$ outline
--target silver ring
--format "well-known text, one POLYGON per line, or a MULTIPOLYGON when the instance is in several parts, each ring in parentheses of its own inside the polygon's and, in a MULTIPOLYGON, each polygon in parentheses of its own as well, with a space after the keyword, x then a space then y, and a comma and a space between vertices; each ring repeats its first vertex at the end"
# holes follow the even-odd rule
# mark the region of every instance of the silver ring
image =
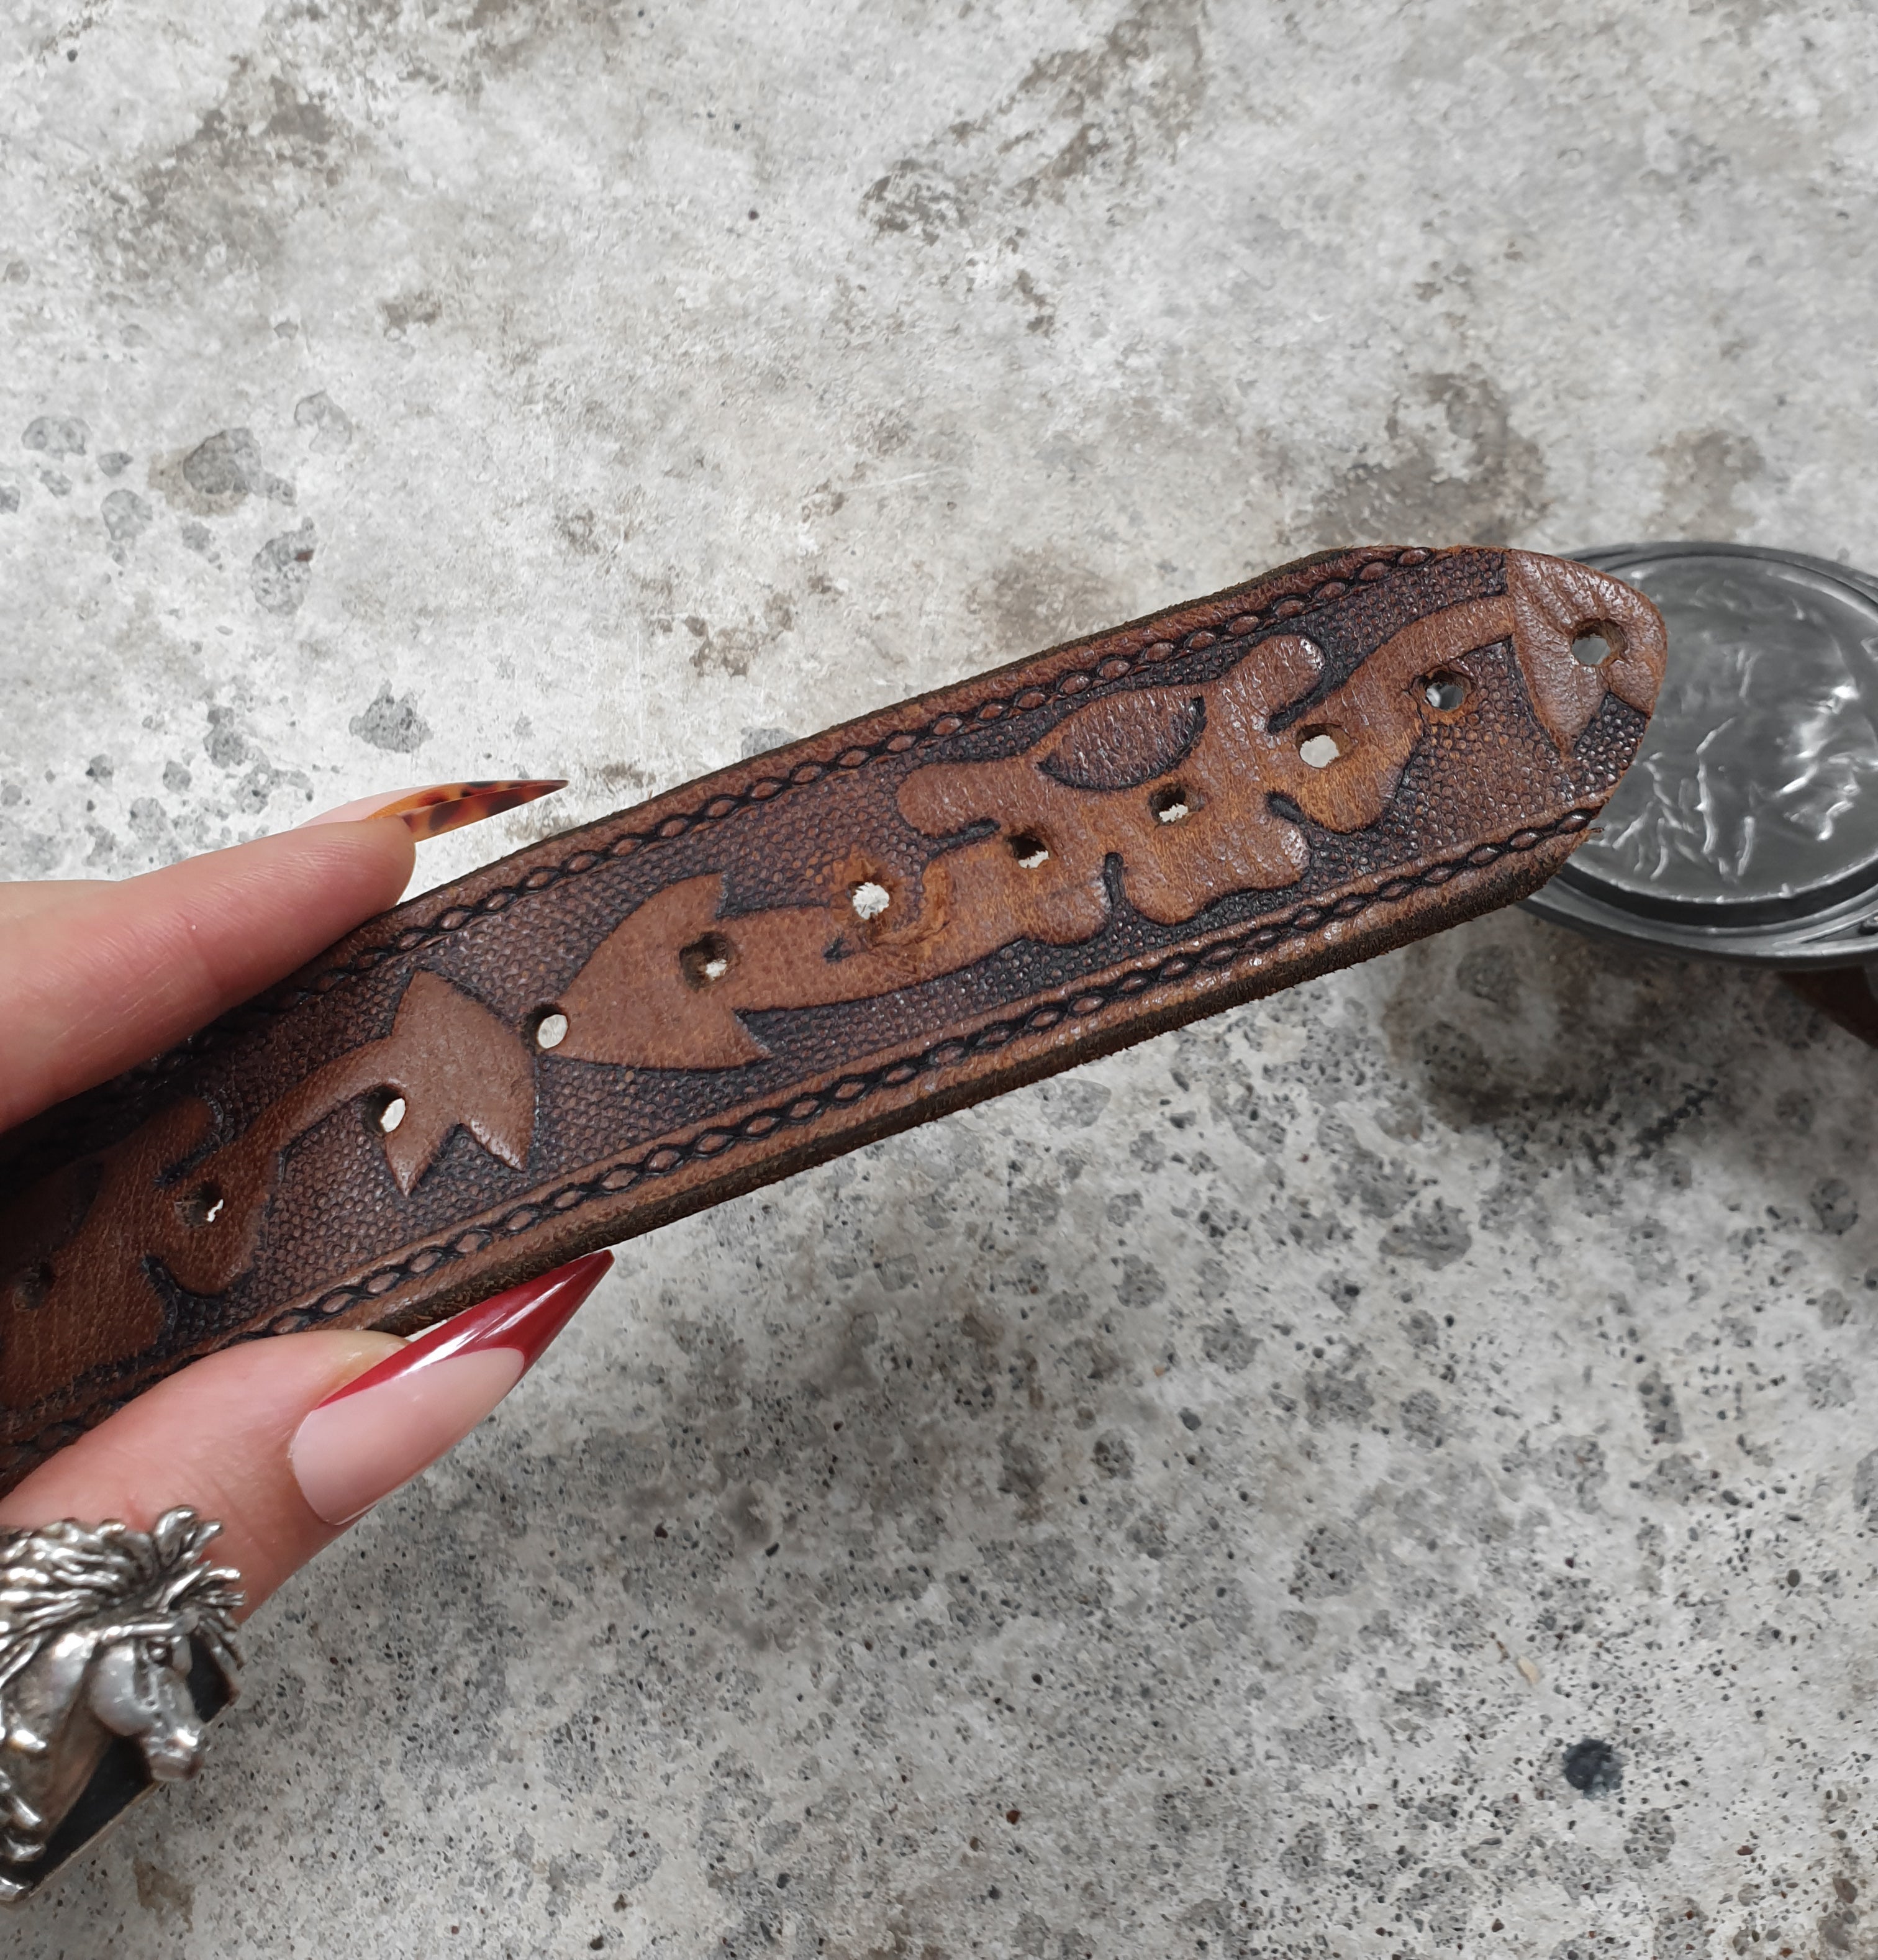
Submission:
POLYGON ((91 1526, 70 1520, 0 1535, 0 1902, 19 1901, 159 1783, 193 1777, 204 1760, 207 1723, 237 1694, 242 1659, 234 1627, 244 1597, 234 1568, 208 1564, 203 1549, 221 1529, 186 1507, 169 1510, 146 1534, 115 1520, 91 1526))

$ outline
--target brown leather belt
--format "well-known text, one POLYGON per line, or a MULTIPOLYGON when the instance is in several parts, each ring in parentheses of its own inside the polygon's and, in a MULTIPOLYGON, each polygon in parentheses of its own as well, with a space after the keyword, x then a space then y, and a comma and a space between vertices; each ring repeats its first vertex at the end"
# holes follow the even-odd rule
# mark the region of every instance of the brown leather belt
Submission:
POLYGON ((186 1361, 243 1338, 326 1325, 411 1331, 502 1287, 906 1128, 1204 1015, 1358 960, 1526 895, 1568 856, 1634 753, 1663 670, 1662 622, 1647 599, 1604 573, 1531 553, 1468 548, 1331 552, 845 725, 539 844, 371 921, 294 978, 168 1054, 0 1140, 0 1485, 186 1361))

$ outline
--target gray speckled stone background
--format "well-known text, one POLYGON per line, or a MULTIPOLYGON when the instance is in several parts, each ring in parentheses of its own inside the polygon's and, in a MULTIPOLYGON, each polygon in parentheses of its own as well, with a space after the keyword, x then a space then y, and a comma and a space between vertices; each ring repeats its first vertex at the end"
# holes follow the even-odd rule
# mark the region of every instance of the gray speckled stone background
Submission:
MULTIPOLYGON (((1142 1955, 1649 1956, 1878 1955, 1873 1566, 1878 1276, 1871 1056, 1761 978, 1617 956, 1509 915, 936 1126, 627 1249, 616 1278, 497 1418, 281 1596, 253 1627, 252 1686, 199 1786, 167 1793, 8 1930, 21 1955, 775 1955, 863 1960, 1142 1955), (1563 1752, 1589 1739, 1615 1752, 1615 1787, 1574 1789, 1563 1752)), ((401 783, 521 771, 571 775, 559 800, 428 850, 433 877, 769 743, 1336 541, 1737 537, 1878 564, 1876 16, 1858 2, 1047 0, 1030 5, 468 0, 14 0, 0 30, 0 862, 12 875, 119 875, 401 783)))

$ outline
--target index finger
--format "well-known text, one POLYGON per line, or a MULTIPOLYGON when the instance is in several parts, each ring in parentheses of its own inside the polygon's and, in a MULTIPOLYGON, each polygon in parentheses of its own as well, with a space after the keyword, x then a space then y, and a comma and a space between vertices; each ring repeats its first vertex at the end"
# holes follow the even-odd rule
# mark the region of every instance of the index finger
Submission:
POLYGON ((300 829, 192 859, 127 880, 0 886, 0 1026, 6 1061, 0 1074, 0 1131, 158 1052, 293 971, 352 928, 397 901, 413 868, 414 838, 403 822, 360 819, 300 829))

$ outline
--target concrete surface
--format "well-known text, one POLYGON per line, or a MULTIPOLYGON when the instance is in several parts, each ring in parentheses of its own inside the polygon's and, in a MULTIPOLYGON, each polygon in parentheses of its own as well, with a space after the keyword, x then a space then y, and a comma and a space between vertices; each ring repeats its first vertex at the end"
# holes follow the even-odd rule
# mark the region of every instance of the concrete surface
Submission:
MULTIPOLYGON (((1872 1614, 1878 1278, 1870 1056, 1759 978, 1615 956, 1514 915, 1138 1051, 642 1242, 538 1373, 466 1446, 288 1589, 252 1629, 252 1688, 199 1786, 169 1793, 8 1931, 18 1955, 1128 1955, 1878 1954, 1872 1614)), ((430 849, 431 877, 702 771, 738 752, 1336 541, 1736 537, 1878 563, 1873 320, 1878 16, 1860 4, 1052 0, 1020 5, 568 0, 14 0, 0 27, 0 861, 13 875, 119 875, 402 783, 510 772, 571 775, 559 801, 430 849)))

